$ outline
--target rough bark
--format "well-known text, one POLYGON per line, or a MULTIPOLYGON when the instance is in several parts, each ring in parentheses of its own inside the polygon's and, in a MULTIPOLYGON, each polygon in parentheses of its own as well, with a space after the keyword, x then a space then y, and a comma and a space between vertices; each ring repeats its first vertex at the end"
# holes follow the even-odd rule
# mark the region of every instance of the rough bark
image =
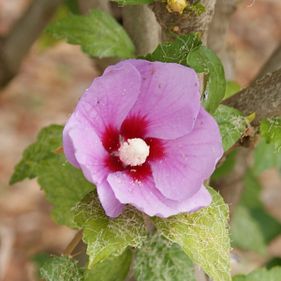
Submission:
POLYGON ((30 5, 27 10, 14 26, 6 38, 3 38, 0 43, 0 87, 4 87, 17 73, 24 58, 32 45, 41 33, 53 15, 57 8, 64 0, 34 0, 30 5))
POLYGON ((187 34, 191 32, 198 32, 202 34, 202 40, 206 42, 209 23, 211 22, 214 13, 214 9, 216 0, 202 0, 201 2, 205 7, 206 11, 199 16, 192 12, 187 9, 181 14, 174 12, 169 12, 166 6, 165 2, 160 1, 154 2, 151 6, 155 14, 157 19, 161 26, 164 33, 164 39, 166 40, 172 39, 178 34, 187 34))
POLYGON ((281 116, 281 69, 280 69, 272 73, 269 73, 257 80, 248 87, 237 94, 231 97, 224 101, 224 104, 231 106, 241 111, 245 116, 254 112, 256 113, 256 117, 253 124, 258 124, 261 119, 268 118, 277 116, 281 116))
POLYGON ((135 45, 136 49, 136 53, 139 55, 143 55, 148 53, 154 50, 160 41, 160 27, 152 11, 145 5, 139 5, 137 6, 125 6, 123 9, 123 23, 126 30, 130 36, 135 45))
POLYGON ((281 69, 281 43, 273 52, 270 57, 261 69, 257 77, 260 78, 269 72, 271 72, 279 69, 280 67, 281 69))

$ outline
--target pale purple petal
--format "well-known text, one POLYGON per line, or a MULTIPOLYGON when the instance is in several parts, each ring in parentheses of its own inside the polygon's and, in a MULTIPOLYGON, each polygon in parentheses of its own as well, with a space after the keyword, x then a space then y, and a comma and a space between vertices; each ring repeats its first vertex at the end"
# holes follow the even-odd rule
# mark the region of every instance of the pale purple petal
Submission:
POLYGON ((157 216, 166 218, 167 217, 181 213, 194 211, 206 206, 208 206, 211 202, 211 197, 205 187, 203 187, 195 194, 193 196, 182 202, 178 202, 167 199, 163 196, 160 193, 155 187, 153 180, 149 178, 144 181, 137 181, 133 180, 130 176, 122 172, 119 172, 108 175, 108 181, 116 197, 121 203, 126 204, 131 204, 139 210, 145 213, 150 216, 157 216))
POLYGON ((76 109, 88 121, 99 136, 101 138, 104 131, 108 126, 119 129, 123 121, 136 101, 140 91, 141 76, 135 67, 130 62, 123 62, 122 64, 118 64, 114 66, 109 67, 101 77, 96 78, 89 88, 81 98, 76 109))
POLYGON ((191 131, 199 111, 200 102, 199 83, 196 73, 193 69, 178 64, 155 62, 152 63, 144 60, 130 60, 136 66, 140 72, 142 77, 142 81, 141 92, 136 103, 130 112, 128 116, 140 116, 146 118, 148 123, 147 128, 147 136, 165 139, 174 139, 182 136, 191 131))
POLYGON ((108 180, 104 180, 104 181, 98 184, 97 185, 97 190, 100 202, 101 202, 102 206, 104 209, 106 214, 110 217, 114 218, 118 216, 122 213, 124 206, 124 205, 119 202, 116 198, 110 186, 107 181, 108 180))
POLYGON ((176 140, 170 140, 163 142, 165 154, 164 159, 150 162, 154 180, 159 191, 168 199, 181 201, 195 194, 200 188, 203 183, 214 171, 217 161, 221 158, 223 151, 219 129, 212 116, 207 113, 202 107, 192 132, 176 140))
POLYGON ((98 137, 94 131, 87 127, 83 128, 77 128, 79 127, 70 129, 68 134, 72 141, 74 152, 75 157, 78 162, 83 173, 87 180, 95 184, 102 182, 106 177, 108 173, 108 170, 105 164, 105 158, 107 157, 107 153, 98 137))

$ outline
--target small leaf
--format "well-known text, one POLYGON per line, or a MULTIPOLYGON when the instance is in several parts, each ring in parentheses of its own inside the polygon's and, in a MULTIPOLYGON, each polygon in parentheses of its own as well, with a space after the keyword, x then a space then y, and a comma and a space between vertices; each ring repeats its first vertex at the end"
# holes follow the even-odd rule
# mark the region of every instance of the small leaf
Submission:
POLYGON ((281 169, 281 152, 276 152, 274 145, 270 143, 266 143, 265 139, 261 137, 261 139, 256 147, 254 151, 254 167, 253 167, 256 174, 258 175, 265 170, 274 167, 281 169))
POLYGON ((47 159, 56 157, 55 150, 62 145, 62 131, 63 127, 58 125, 51 125, 42 129, 39 134, 35 143, 31 144, 28 148, 26 148, 23 154, 22 159, 17 165, 13 174, 10 181, 11 184, 21 181, 27 178, 31 179, 37 176, 37 172, 36 171, 41 162, 47 159))
POLYGON ((60 224, 64 224, 72 227, 76 226, 73 220, 73 215, 72 208, 88 193, 95 188, 93 184, 89 183, 85 178, 80 170, 75 168, 66 161, 64 155, 57 155, 57 157, 49 159, 41 163, 38 169, 38 183, 44 191, 48 200, 55 208, 51 211, 56 222, 60 224))
POLYGON ((192 261, 197 264, 211 277, 213 281, 230 281, 230 242, 227 224, 228 224, 228 208, 219 194, 210 188, 213 199, 212 204, 208 207, 191 214, 182 214, 165 219, 155 218, 154 223, 161 234, 169 240, 180 245, 180 246, 192 261))
POLYGON ((186 58, 189 53, 195 48, 201 45, 202 43, 197 33, 191 33, 190 34, 181 36, 178 36, 175 41, 171 42, 166 42, 159 45, 152 53, 145 56, 144 58, 150 61, 156 61, 176 63, 186 65, 186 58))
POLYGON ((51 257, 46 261, 44 263, 40 269, 40 274, 41 278, 45 281, 82 281, 83 279, 83 274, 82 272, 79 268, 76 261, 71 260, 70 258, 63 256, 59 257, 51 257))
POLYGON ((219 126, 222 137, 223 146, 225 151, 226 151, 236 143, 240 138, 244 132, 246 128, 247 124, 245 119, 238 110, 235 109, 224 105, 220 105, 216 111, 215 110, 214 116, 219 126))
POLYGON ((224 99, 228 98, 234 95, 238 92, 239 92, 241 88, 239 84, 236 82, 231 80, 227 80, 226 83, 226 89, 224 99))
POLYGON ((190 51, 187 57, 187 65, 195 69, 199 73, 203 73, 207 75, 207 83, 206 88, 203 99, 203 103, 207 111, 214 112, 224 97, 225 93, 226 83, 224 74, 224 70, 222 64, 220 60, 213 51, 203 46, 200 46, 190 51))
POLYGON ((154 2, 154 0, 112 0, 113 2, 117 2, 118 4, 122 6, 129 5, 134 5, 149 4, 154 2))
POLYGON ((136 255, 134 268, 137 281, 196 281, 194 274, 194 269, 193 265, 191 261, 184 252, 180 249, 178 245, 173 244, 162 237, 156 234, 149 239, 140 250, 138 250, 136 255))
POLYGON ((231 231, 231 235, 234 246, 245 250, 251 250, 259 252, 257 253, 265 254, 266 250, 266 244, 260 228, 256 221, 252 218, 251 214, 247 208, 241 206, 237 206, 232 220, 231 231))
POLYGON ((281 153, 281 119, 280 117, 278 118, 274 118, 270 119, 262 120, 260 126, 260 130, 261 134, 265 139, 268 143, 272 143, 274 146, 277 153, 281 153))
POLYGON ((259 269, 252 272, 247 275, 238 275, 233 278, 233 281, 280 281, 281 279, 281 267, 274 267, 269 270, 265 269, 266 268, 259 269))
POLYGON ((128 249, 124 251, 122 255, 112 258, 106 260, 102 262, 96 264, 92 269, 88 270, 85 271, 85 276, 84 281, 124 281, 126 278, 128 274, 130 267, 132 259, 132 250, 128 249))
POLYGON ((103 208, 102 208, 95 192, 92 192, 84 198, 84 200, 77 205, 75 212, 76 214, 75 221, 79 227, 83 228, 83 239, 88 246, 87 249, 87 253, 89 256, 89 268, 98 263, 108 258, 108 257, 121 255, 128 246, 135 247, 139 247, 146 240, 147 234, 143 219, 142 214, 131 207, 127 207, 119 217, 115 219, 111 219, 105 215, 103 208))
POLYGON ((114 57, 125 58, 132 57, 134 52, 134 45, 125 31, 117 21, 109 15, 101 11, 96 10, 87 15, 87 16, 71 15, 50 25, 47 30, 54 35, 54 37, 58 39, 66 39, 68 43, 73 44, 80 45, 84 52, 93 57, 97 57, 101 58, 106 57, 114 57))

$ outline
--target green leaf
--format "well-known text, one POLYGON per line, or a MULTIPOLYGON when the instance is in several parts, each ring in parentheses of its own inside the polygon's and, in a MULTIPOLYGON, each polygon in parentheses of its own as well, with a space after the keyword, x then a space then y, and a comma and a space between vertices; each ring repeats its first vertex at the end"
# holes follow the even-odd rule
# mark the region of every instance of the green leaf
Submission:
POLYGON ((263 137, 259 142, 254 151, 254 166, 253 168, 256 174, 257 175, 258 175, 265 170, 274 167, 281 169, 281 152, 276 152, 276 151, 273 144, 266 143, 266 142, 263 137))
POLYGON ((59 257, 57 257, 49 258, 43 265, 40 269, 40 277, 46 281, 82 281, 83 279, 83 275, 76 262, 67 257, 63 256, 59 257))
POLYGON ((274 267, 269 270, 265 269, 266 268, 259 269, 250 273, 247 275, 239 275, 234 277, 233 280, 234 281, 280 281, 281 279, 281 267, 274 267))
POLYGON ((75 217, 75 221, 79 227, 80 227, 84 230, 83 235, 83 239, 88 246, 87 249, 87 253, 89 256, 89 267, 91 268, 96 264, 112 256, 119 256, 128 246, 135 247, 140 247, 143 241, 145 241, 147 236, 146 228, 145 228, 142 214, 131 207, 127 207, 119 217, 115 219, 111 219, 105 215, 103 208, 102 208, 95 192, 92 192, 84 198, 84 199, 75 209, 76 216, 75 217))
POLYGON ((230 281, 230 242, 228 230, 228 208, 219 194, 210 188, 213 199, 212 204, 208 207, 191 214, 182 214, 165 219, 154 218, 154 223, 161 234, 169 240, 180 245, 180 246, 192 261, 202 267, 203 270, 215 281, 230 281))
POLYGON ((79 3, 78 5, 78 0, 64 0, 64 3, 69 10, 70 11, 75 14, 80 14, 79 3))
POLYGON ((72 209, 85 195, 95 188, 93 184, 89 183, 85 178, 80 170, 75 168, 66 161, 64 155, 57 155, 57 157, 49 159, 41 163, 38 169, 38 183, 44 191, 49 202, 53 204, 54 208, 52 214, 56 222, 60 224, 64 224, 72 227, 76 226, 73 220, 74 215, 72 209))
POLYGON ((214 116, 219 126, 222 137, 223 146, 225 151, 226 151, 234 145, 241 137, 245 130, 247 125, 246 120, 241 114, 239 111, 233 108, 224 105, 220 105, 216 111, 215 110, 214 116))
POLYGON ((260 126, 260 130, 261 134, 265 139, 268 143, 272 143, 277 153, 281 153, 281 119, 280 117, 278 118, 274 118, 270 119, 262 120, 260 126))
POLYGON ((132 250, 128 249, 124 251, 122 255, 112 258, 106 260, 102 262, 96 264, 92 269, 88 270, 85 271, 85 276, 84 281, 124 281, 126 278, 128 274, 130 267, 132 259, 132 250))
POLYGON ((203 103, 207 111, 214 112, 224 97, 225 93, 226 83, 224 74, 224 70, 222 64, 220 60, 213 51, 204 46, 200 46, 195 48, 188 54, 187 59, 187 65, 195 69, 199 73, 203 73, 207 75, 207 83, 203 99, 203 103))
POLYGON ((229 80, 227 80, 226 83, 226 89, 224 99, 226 99, 234 95, 238 92, 239 92, 241 88, 239 84, 237 82, 229 80))
POLYGON ((180 36, 177 37, 175 41, 171 42, 166 42, 159 45, 152 53, 145 56, 144 59, 151 61, 156 61, 176 63, 186 65, 186 58, 189 53, 195 48, 201 45, 202 43, 197 33, 191 33, 191 34, 180 36))
POLYGON ((244 183, 244 187, 239 204, 235 209, 232 222, 231 230, 233 245, 241 249, 255 251, 261 254, 266 254, 266 244, 276 237, 281 232, 281 224, 269 214, 265 210, 260 198, 262 188, 258 179, 255 175, 252 170, 249 169, 245 174, 244 183))
POLYGON ((216 181, 221 179, 223 177, 227 176, 233 169, 235 165, 236 156, 237 152, 236 151, 232 151, 226 158, 223 163, 219 166, 217 167, 212 176, 212 180, 216 181))
POLYGON ((265 241, 258 224, 253 218, 251 214, 247 208, 241 206, 237 206, 234 213, 232 221, 231 230, 231 235, 233 243, 233 246, 238 247, 245 250, 251 250, 256 251, 264 255, 266 251, 266 245, 265 241))
POLYGON ((15 170, 10 180, 10 185, 23 180, 27 178, 31 179, 37 176, 37 169, 41 162, 47 159, 56 157, 55 150, 62 145, 62 131, 63 127, 58 125, 51 125, 42 129, 39 134, 35 143, 31 144, 23 153, 22 160, 16 165, 15 170))
POLYGON ((112 0, 113 2, 117 2, 118 4, 122 6, 127 5, 134 5, 149 4, 154 2, 154 0, 112 0))
POLYGON ((106 57, 114 57, 125 58, 132 57, 134 52, 134 45, 125 31, 117 21, 109 15, 101 11, 96 10, 87 15, 87 16, 71 15, 50 25, 47 30, 54 35, 54 37, 58 39, 66 39, 68 43, 73 44, 80 45, 84 52, 93 57, 97 57, 101 58, 106 57))
POLYGON ((149 239, 141 249, 137 251, 134 268, 137 281, 196 281, 194 274, 194 269, 193 265, 191 261, 184 252, 180 249, 178 245, 173 244, 160 236, 156 234, 149 239))

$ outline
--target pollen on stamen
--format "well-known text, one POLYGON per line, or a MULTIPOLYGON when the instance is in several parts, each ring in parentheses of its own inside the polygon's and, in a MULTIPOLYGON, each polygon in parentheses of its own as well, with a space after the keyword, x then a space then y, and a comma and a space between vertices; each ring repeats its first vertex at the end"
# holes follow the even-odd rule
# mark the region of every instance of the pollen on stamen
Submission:
POLYGON ((129 166, 127 165, 134 166, 139 166, 143 164, 146 160, 149 155, 150 149, 149 145, 142 139, 140 138, 132 138, 134 139, 129 139, 121 145, 121 146, 118 151, 120 160, 122 161, 124 165, 129 166))

